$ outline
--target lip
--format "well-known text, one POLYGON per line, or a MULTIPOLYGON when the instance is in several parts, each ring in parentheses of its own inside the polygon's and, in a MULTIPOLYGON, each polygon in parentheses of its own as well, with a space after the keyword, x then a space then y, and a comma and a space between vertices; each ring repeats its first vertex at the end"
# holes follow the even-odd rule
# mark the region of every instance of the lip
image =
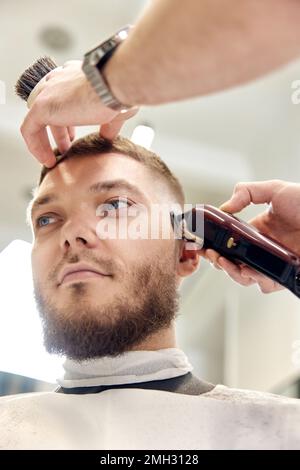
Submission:
POLYGON ((59 279, 58 286, 65 282, 78 279, 86 279, 104 276, 109 276, 109 274, 104 273, 97 269, 87 264, 77 264, 75 265, 70 265, 64 268, 60 274, 59 279))

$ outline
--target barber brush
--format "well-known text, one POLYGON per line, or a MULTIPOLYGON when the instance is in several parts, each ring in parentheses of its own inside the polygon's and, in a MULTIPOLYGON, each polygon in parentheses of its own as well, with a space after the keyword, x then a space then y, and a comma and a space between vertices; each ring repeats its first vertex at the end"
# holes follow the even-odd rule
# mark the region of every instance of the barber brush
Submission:
POLYGON ((49 72, 58 67, 58 65, 49 57, 45 56, 38 59, 35 63, 25 70, 16 83, 15 88, 16 94, 28 103, 28 106, 30 106, 30 97, 31 93, 41 81, 49 72))

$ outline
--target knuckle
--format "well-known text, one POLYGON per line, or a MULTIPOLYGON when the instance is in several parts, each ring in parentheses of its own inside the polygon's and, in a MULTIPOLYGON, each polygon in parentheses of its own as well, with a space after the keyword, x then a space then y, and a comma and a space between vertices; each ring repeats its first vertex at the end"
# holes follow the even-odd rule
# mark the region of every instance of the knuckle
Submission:
POLYGON ((278 179, 273 179, 272 178, 271 183, 278 185, 285 183, 282 181, 284 180, 278 179))
POLYGON ((35 108, 34 110, 36 111, 38 109, 46 106, 48 102, 48 98, 46 94, 41 92, 35 99, 33 104, 32 109, 35 108))
POLYGON ((246 184, 245 182, 239 182, 235 185, 234 190, 235 191, 239 191, 239 190, 244 188, 246 184))
POLYGON ((260 291, 265 294, 268 294, 272 292, 273 291, 269 288, 265 286, 260 286, 260 291))

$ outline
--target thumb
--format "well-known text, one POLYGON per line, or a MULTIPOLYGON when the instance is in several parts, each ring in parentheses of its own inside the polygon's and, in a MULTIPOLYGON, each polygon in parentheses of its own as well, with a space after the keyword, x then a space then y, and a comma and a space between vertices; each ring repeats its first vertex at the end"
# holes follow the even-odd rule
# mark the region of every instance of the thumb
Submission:
POLYGON ((100 128, 100 136, 109 140, 112 140, 117 137, 122 127, 126 120, 133 117, 138 111, 139 109, 136 105, 125 112, 119 112, 110 122, 103 124, 100 128))
POLYGON ((103 124, 100 129, 100 136, 104 138, 110 140, 114 140, 112 139, 116 138, 124 123, 124 121, 112 121, 109 123, 103 124))
POLYGON ((223 211, 232 213, 239 212, 244 207, 240 208, 241 204, 241 202, 239 198, 239 194, 233 194, 231 198, 222 204, 219 208, 219 209, 223 211))

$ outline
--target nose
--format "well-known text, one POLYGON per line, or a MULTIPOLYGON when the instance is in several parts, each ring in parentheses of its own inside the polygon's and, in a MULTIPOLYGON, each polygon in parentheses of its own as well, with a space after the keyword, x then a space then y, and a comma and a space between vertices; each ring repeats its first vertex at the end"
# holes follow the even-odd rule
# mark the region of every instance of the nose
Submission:
POLYGON ((96 219, 94 223, 86 217, 79 216, 71 218, 66 222, 62 228, 61 233, 61 237, 60 244, 63 251, 66 251, 84 246, 86 248, 95 248, 99 242, 96 231, 96 219))

